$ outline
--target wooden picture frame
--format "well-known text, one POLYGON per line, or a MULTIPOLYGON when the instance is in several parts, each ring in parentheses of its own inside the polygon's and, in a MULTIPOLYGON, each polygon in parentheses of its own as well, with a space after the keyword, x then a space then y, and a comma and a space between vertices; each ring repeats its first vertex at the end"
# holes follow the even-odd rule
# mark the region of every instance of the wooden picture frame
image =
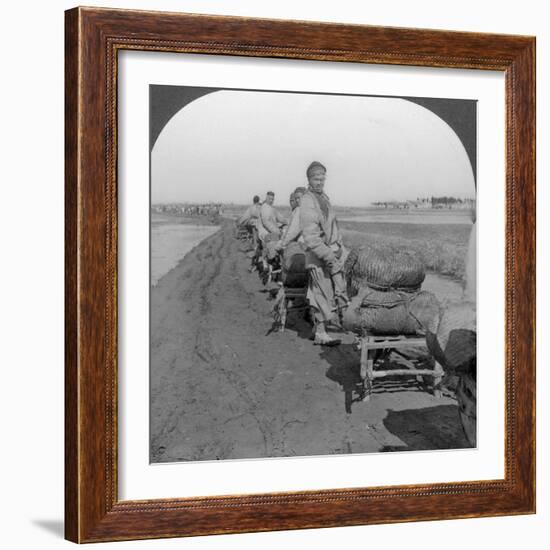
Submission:
POLYGON ((535 513, 535 41, 534 37, 212 16, 86 8, 76 8, 66 12, 66 103, 65 110, 66 156, 65 175, 66 197, 66 280, 65 431, 66 457, 65 536, 74 543, 369 524, 535 513), (202 497, 167 500, 119 501, 117 487, 117 389, 117 53, 126 49, 185 53, 211 54, 434 67, 461 68, 500 71, 506 75, 506 347, 505 478, 469 482, 212 497, 202 497))

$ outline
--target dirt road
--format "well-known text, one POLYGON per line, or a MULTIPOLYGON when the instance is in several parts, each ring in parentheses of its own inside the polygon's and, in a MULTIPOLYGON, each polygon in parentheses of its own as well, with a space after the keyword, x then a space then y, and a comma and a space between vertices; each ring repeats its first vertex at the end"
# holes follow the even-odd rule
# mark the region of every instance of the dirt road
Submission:
POLYGON ((272 332, 271 300, 256 274, 248 272, 249 262, 240 243, 233 238, 228 224, 195 248, 151 290, 151 462, 205 460, 429 449, 467 448, 459 420, 456 401, 449 395, 437 400, 412 378, 377 382, 370 403, 351 402, 351 414, 346 413, 346 402, 357 398, 358 356, 349 337, 337 348, 315 347, 309 339, 311 328, 304 320, 290 317, 286 332, 272 332))

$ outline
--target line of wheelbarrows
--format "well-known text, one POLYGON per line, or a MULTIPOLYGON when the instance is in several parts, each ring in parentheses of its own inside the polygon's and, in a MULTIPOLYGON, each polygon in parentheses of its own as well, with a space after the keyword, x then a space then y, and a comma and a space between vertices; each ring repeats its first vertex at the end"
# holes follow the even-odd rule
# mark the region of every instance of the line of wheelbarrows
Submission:
MULTIPOLYGON (((426 275, 423 264, 406 250, 387 250, 370 245, 352 249, 345 260, 344 271, 350 303, 344 310, 335 310, 336 324, 339 329, 355 336, 355 344, 360 353, 360 383, 357 388, 358 401, 367 401, 371 398, 374 381, 378 378, 415 376, 418 381, 432 380, 431 389, 435 397, 440 397, 444 387, 453 391, 457 399, 460 419, 469 444, 475 448, 477 423, 476 406, 476 384, 477 376, 476 353, 476 316, 475 303, 465 300, 441 304, 434 294, 421 288, 426 275), (423 363, 429 364, 420 366, 405 353, 413 348, 426 350, 423 363), (397 354, 398 363, 385 361, 391 353, 397 354)), ((306 298, 308 277, 305 260, 305 253, 300 243, 294 242, 276 254, 268 242, 263 243, 245 228, 236 228, 236 237, 247 245, 246 250, 251 260, 251 271, 257 271, 266 287, 274 285, 274 329, 284 331, 289 314, 297 312, 309 318, 306 298)), ((351 413, 351 403, 346 408, 351 413)))

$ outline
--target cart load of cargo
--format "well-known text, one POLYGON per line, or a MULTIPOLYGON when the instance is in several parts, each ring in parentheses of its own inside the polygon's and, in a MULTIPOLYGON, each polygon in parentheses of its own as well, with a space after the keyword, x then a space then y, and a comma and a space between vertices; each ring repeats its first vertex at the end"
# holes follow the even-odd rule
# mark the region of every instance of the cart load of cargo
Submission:
POLYGON ((360 374, 363 385, 362 398, 367 401, 371 395, 373 383, 376 378, 403 376, 429 377, 433 379, 433 394, 441 396, 441 384, 444 372, 440 364, 436 362, 432 368, 418 368, 416 364, 403 360, 404 369, 375 370, 375 360, 381 354, 413 347, 427 348, 425 336, 428 330, 435 330, 440 316, 440 305, 435 295, 421 288, 425 278, 425 268, 420 259, 404 250, 377 249, 373 245, 350 250, 344 266, 344 271, 350 303, 342 317, 343 328, 353 332, 358 336, 358 345, 360 349, 360 374))
POLYGON ((348 294, 351 301, 343 317, 343 327, 359 334, 403 336, 424 335, 428 328, 433 328, 439 317, 440 305, 435 295, 421 289, 425 276, 425 267, 419 259, 406 251, 396 250, 380 250, 371 245, 351 250, 346 260, 344 268, 348 294))

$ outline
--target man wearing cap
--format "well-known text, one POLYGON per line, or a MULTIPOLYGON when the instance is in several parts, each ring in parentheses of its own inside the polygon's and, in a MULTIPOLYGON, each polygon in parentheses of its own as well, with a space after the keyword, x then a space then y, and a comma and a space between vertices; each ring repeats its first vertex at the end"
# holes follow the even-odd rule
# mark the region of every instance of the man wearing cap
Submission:
POLYGON ((314 331, 314 343, 318 345, 335 345, 341 343, 328 335, 326 328, 328 323, 334 319, 337 308, 346 306, 348 302, 345 289, 343 270, 345 252, 334 211, 324 190, 327 169, 319 162, 314 160, 309 166, 306 173, 309 185, 300 202, 300 225, 306 251, 306 265, 309 275, 307 298, 314 315, 315 326, 314 331))
POLYGON ((302 197, 307 190, 303 187, 297 187, 294 192, 290 196, 291 216, 287 226, 283 232, 281 240, 277 244, 277 249, 281 250, 287 247, 292 242, 302 240, 301 237, 300 214, 300 205, 302 197))
POLYGON ((274 193, 270 190, 266 195, 266 199, 262 205, 260 211, 259 235, 263 245, 263 256, 266 261, 271 261, 275 259, 277 255, 276 246, 281 234, 281 228, 288 223, 278 212, 273 205, 274 201, 274 193))
POLYGON ((261 205, 259 196, 255 195, 253 198, 253 204, 247 208, 247 209, 237 221, 237 225, 245 227, 250 226, 255 226, 259 219, 260 215, 260 211, 261 205))
POLYGON ((237 221, 237 225, 246 228, 252 236, 253 240, 253 247, 257 247, 258 233, 258 226, 260 219, 260 213, 261 205, 259 196, 255 195, 253 198, 253 204, 247 208, 247 209, 237 221))
POLYGON ((261 223, 266 233, 271 235, 277 239, 280 235, 280 230, 281 226, 286 225, 287 221, 279 214, 273 205, 274 201, 274 193, 270 191, 266 193, 266 198, 260 209, 260 217, 261 223))

